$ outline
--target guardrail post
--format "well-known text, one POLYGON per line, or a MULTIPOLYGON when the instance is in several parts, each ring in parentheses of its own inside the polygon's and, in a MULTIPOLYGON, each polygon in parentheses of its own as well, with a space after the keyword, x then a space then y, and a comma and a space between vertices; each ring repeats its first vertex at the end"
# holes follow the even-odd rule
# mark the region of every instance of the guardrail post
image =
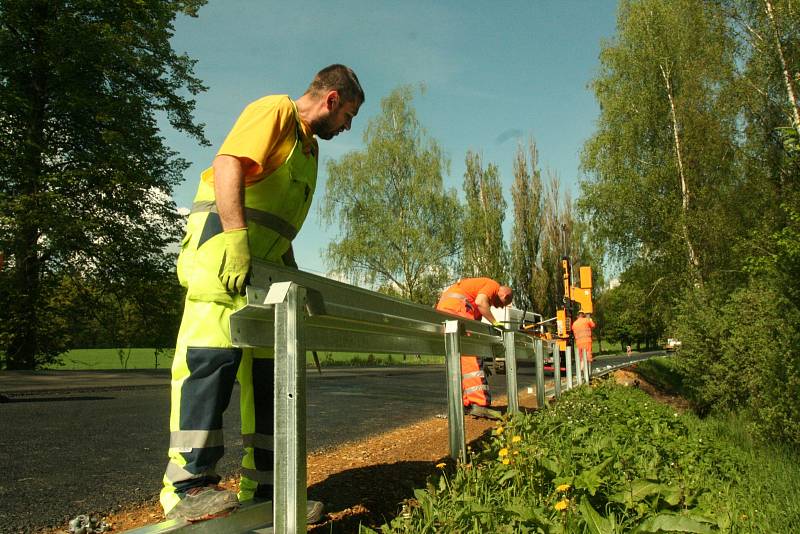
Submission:
POLYGON ((561 396, 561 381, 560 366, 561 362, 560 351, 558 343, 552 343, 552 352, 554 372, 554 385, 555 397, 558 398, 561 396))
POLYGON ((274 391, 275 413, 274 459, 274 534, 295 534, 306 531, 306 487, 307 483, 306 444, 306 383, 303 317, 306 293, 305 289, 291 282, 272 283, 265 304, 275 304, 275 386, 274 391))
MULTIPOLYGON (((568 344, 565 351, 566 369, 567 382, 566 386, 567 390, 572 389, 573 385, 572 355, 572 349, 568 344)), ((558 345, 557 341, 555 345, 558 345)))
POLYGON ((544 369, 543 352, 543 341, 540 339, 535 339, 535 346, 536 383, 537 391, 537 408, 543 408, 546 406, 545 399, 544 369))
POLYGON ((461 359, 460 339, 461 333, 461 323, 456 320, 447 320, 445 324, 446 371, 447 379, 448 421, 450 456, 462 462, 466 462, 466 447, 464 413, 464 407, 462 398, 461 359))
POLYGON ((574 356, 575 365, 576 383, 577 385, 581 385, 583 382, 582 377, 581 361, 579 351, 576 346, 574 356))
POLYGON ((589 367, 590 363, 588 359, 588 351, 585 349, 580 349, 581 354, 582 358, 582 365, 584 380, 585 384, 589 384, 590 380, 590 376, 589 367))
POLYGON ((516 335, 514 331, 504 331, 503 337, 505 352, 505 357, 506 377, 507 385, 508 413, 514 413, 519 412, 517 371, 516 348, 515 344, 516 340, 516 335))

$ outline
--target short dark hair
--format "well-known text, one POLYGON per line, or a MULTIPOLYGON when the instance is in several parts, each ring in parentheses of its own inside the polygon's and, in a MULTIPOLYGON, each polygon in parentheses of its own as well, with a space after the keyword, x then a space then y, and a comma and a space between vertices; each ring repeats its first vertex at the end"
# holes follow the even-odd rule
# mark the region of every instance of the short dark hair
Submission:
POLYGON ((341 64, 333 64, 319 71, 309 86, 306 92, 314 95, 318 95, 324 91, 335 90, 339 93, 340 97, 343 101, 357 101, 359 105, 363 103, 365 99, 364 93, 360 83, 356 75, 353 70, 346 66, 341 64))

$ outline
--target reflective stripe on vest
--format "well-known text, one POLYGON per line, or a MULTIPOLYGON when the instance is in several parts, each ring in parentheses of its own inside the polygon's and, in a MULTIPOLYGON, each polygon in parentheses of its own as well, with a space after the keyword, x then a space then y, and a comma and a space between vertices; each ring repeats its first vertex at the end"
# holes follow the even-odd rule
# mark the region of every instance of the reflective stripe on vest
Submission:
MULTIPOLYGON (((289 241, 293 240, 297 234, 298 230, 288 222, 273 214, 253 208, 246 207, 244 210, 246 220, 254 222, 262 226, 275 232, 289 241)), ((201 200, 193 202, 191 213, 201 213, 203 212, 218 213, 218 211, 215 200, 201 200)))
POLYGON ((487 385, 482 384, 464 389, 463 392, 464 395, 477 391, 484 390, 488 390, 489 389, 487 385))
POLYGON ((443 294, 441 298, 451 298, 463 300, 467 300, 469 298, 465 295, 460 293, 452 292, 448 292, 443 294))

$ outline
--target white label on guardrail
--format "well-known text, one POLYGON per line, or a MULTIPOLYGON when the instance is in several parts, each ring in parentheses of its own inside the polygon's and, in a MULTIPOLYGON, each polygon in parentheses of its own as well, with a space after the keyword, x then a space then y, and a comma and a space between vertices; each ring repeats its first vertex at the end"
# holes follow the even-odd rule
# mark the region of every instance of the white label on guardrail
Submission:
POLYGON ((278 282, 271 284, 265 300, 263 304, 275 304, 285 302, 288 291, 292 283, 291 281, 286 281, 284 282, 278 282))
POLYGON ((447 320, 449 321, 445 321, 445 333, 458 333, 459 331, 459 321, 453 320, 447 320))

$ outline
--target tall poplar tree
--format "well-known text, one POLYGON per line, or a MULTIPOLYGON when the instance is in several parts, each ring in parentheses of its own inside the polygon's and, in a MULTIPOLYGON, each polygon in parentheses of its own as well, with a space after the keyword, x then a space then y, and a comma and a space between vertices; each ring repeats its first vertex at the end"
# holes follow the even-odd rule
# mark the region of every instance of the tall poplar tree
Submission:
POLYGON ((514 219, 511 241, 511 274, 512 284, 515 290, 515 305, 519 308, 545 313, 545 305, 539 285, 542 279, 541 261, 540 254, 542 227, 542 189, 541 172, 538 165, 538 152, 535 142, 531 139, 526 147, 521 144, 517 146, 513 167, 514 181, 512 188, 512 196, 514 219))
POLYGON ((327 258, 331 266, 340 273, 360 279, 408 299, 427 304, 435 303, 438 293, 452 276, 452 268, 460 249, 460 229, 464 221, 455 190, 443 187, 443 176, 449 163, 438 143, 428 137, 417 118, 413 105, 412 87, 402 85, 381 101, 381 113, 370 120, 362 138, 367 149, 349 152, 336 161, 330 160, 327 168, 329 176, 320 209, 324 222, 338 225, 340 235, 327 247, 327 258))
POLYGON ((187 165, 165 146, 157 128, 157 114, 164 114, 173 127, 205 143, 201 125, 193 123, 194 95, 204 89, 192 72, 194 61, 172 50, 173 21, 180 14, 194 16, 204 0, 120 0, 106 3, 93 0, 3 0, 0 4, 0 138, 0 247, 5 258, 0 297, 4 317, 0 321, 0 344, 8 368, 32 368, 51 359, 65 348, 64 330, 67 319, 51 298, 64 276, 125 293, 130 282, 145 294, 157 295, 172 267, 172 258, 164 252, 165 246, 179 238, 180 225, 171 194, 187 165))
POLYGON ((461 267, 461 277, 487 277, 506 283, 508 268, 508 252, 503 235, 502 225, 505 219, 506 203, 503 194, 497 165, 490 163, 484 168, 481 155, 468 150, 465 160, 466 167, 463 184, 465 200, 462 234, 463 243, 461 267))

